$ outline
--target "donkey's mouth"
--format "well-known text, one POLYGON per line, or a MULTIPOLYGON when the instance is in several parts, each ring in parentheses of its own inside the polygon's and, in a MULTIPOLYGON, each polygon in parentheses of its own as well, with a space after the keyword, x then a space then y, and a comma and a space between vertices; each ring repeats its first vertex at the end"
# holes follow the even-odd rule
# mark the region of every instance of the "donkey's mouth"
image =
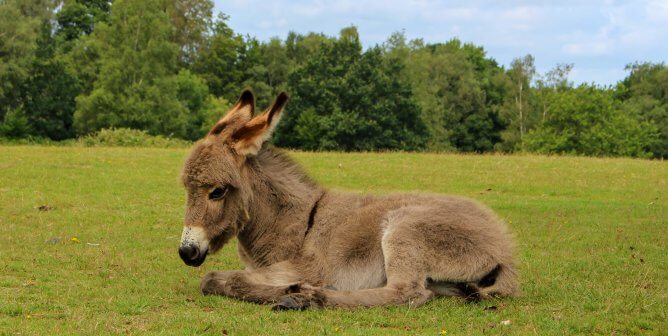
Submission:
POLYGON ((205 260, 207 255, 207 251, 201 251, 195 246, 189 245, 179 247, 179 255, 186 265, 196 267, 200 266, 205 260))

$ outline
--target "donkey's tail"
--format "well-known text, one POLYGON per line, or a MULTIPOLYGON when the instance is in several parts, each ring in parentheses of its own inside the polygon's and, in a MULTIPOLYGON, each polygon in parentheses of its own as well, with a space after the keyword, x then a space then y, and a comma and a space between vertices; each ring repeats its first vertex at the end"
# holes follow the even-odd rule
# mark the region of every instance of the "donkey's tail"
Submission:
POLYGON ((441 296, 459 296, 464 298, 468 301, 476 301, 487 298, 490 296, 513 296, 517 294, 518 290, 516 273, 512 265, 499 264, 492 270, 476 282, 459 282, 435 281, 427 278, 426 288, 441 296))
POLYGON ((514 296, 518 294, 518 288, 517 275, 513 265, 509 264, 500 264, 476 283, 479 291, 479 295, 483 298, 490 296, 514 296))

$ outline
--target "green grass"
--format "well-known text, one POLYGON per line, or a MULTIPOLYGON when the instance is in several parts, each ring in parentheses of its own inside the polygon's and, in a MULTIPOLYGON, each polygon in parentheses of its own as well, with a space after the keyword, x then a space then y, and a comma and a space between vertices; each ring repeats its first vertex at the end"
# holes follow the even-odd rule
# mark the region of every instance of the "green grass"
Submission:
POLYGON ((361 192, 426 191, 466 195, 481 200, 497 211, 509 224, 518 239, 522 297, 470 305, 453 298, 437 299, 420 308, 404 307, 274 313, 267 307, 220 297, 204 297, 198 292, 199 278, 209 270, 240 268, 233 242, 199 268, 186 267, 177 256, 185 199, 177 178, 187 150, 179 149, 42 147, 36 146, 5 146, 0 148, 0 334, 193 334, 232 335, 393 334, 438 335, 445 329, 448 335, 471 334, 668 334, 668 166, 663 162, 639 160, 528 156, 481 156, 391 153, 383 154, 291 153, 318 181, 331 188, 361 192))

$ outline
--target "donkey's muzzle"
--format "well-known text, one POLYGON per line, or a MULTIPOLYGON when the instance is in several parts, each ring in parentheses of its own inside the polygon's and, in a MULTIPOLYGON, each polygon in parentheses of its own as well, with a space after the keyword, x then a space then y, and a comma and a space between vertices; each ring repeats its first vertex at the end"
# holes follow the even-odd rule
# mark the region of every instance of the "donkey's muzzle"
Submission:
POLYGON ((205 261, 206 257, 206 251, 202 252, 197 246, 191 245, 182 245, 179 249, 179 255, 186 265, 196 267, 201 265, 205 261))

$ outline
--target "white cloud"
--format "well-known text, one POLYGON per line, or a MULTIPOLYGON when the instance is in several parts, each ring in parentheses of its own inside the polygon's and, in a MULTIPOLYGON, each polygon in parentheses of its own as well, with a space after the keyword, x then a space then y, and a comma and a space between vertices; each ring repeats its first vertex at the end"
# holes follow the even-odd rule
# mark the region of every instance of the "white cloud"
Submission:
POLYGON ((665 41, 668 36, 668 26, 666 22, 654 22, 656 18, 665 15, 668 20, 668 1, 649 1, 645 5, 636 3, 621 3, 601 9, 607 16, 607 21, 596 31, 589 31, 570 35, 569 41, 563 45, 562 49, 566 54, 581 55, 598 55, 619 53, 623 54, 634 50, 639 51, 649 50, 658 45, 665 45, 665 41))
POLYGON ((500 17, 501 19, 528 22, 535 22, 541 18, 543 11, 539 8, 526 6, 522 6, 508 9, 501 12, 500 17))
MULTIPOLYGON (((216 0, 217 9, 231 15, 230 24, 238 33, 254 35, 263 40, 273 36, 285 37, 289 30, 304 33, 312 31, 335 35, 345 26, 352 24, 357 25, 364 45, 369 46, 383 42, 392 32, 404 30, 408 38, 424 38, 426 42, 443 42, 454 37, 483 46, 490 56, 507 65, 514 58, 530 53, 534 55, 539 71, 546 71, 557 63, 574 63, 580 74, 592 75, 601 69, 623 69, 624 65, 635 60, 664 61, 668 52, 668 45, 665 41, 668 34, 668 0, 563 0, 559 2, 544 0, 527 1, 521 0, 494 1, 488 0, 451 0, 447 1, 429 0, 272 0, 216 0)), ((610 78, 614 72, 608 70, 601 78, 610 78)))
POLYGON ((601 55, 609 53, 611 49, 609 41, 591 41, 589 42, 573 43, 565 44, 561 49, 566 53, 572 55, 601 55))
POLYGON ((668 0, 650 0, 647 4, 646 9, 646 13, 648 18, 653 21, 657 21, 661 22, 665 25, 668 18, 668 0))

